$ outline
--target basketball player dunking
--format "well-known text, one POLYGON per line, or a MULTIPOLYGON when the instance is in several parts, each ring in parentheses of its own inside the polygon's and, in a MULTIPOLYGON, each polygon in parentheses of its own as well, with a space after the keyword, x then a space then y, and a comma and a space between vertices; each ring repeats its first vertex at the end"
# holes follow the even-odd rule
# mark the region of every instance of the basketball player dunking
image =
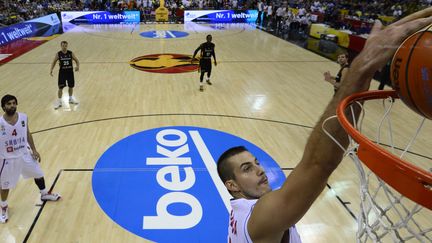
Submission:
MULTIPOLYGON (((232 210, 229 220, 227 242, 245 243, 249 242, 260 243, 300 243, 301 239, 294 226, 308 210, 325 187, 329 177, 342 161, 343 151, 339 146, 347 147, 349 142, 347 134, 337 120, 332 120, 326 124, 326 128, 341 145, 336 145, 322 129, 322 124, 328 117, 335 116, 336 108, 342 99, 354 93, 365 91, 369 89, 370 83, 376 71, 384 66, 393 56, 397 49, 406 38, 423 27, 432 24, 432 7, 423 10, 408 16, 384 28, 380 21, 376 21, 368 38, 365 47, 352 63, 351 68, 342 77, 341 86, 328 105, 309 137, 301 160, 287 178, 281 188, 274 190, 270 187, 268 178, 258 159, 244 147, 240 146, 231 148, 224 152, 218 160, 217 165, 218 175, 233 198, 231 202, 232 210)), ((357 117, 360 111, 355 109, 354 113, 357 117)))

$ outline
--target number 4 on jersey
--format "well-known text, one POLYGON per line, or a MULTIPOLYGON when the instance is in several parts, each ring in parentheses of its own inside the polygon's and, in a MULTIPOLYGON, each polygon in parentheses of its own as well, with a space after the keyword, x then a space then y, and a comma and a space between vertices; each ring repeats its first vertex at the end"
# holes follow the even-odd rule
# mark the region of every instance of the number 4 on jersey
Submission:
POLYGON ((12 133, 12 136, 17 136, 17 133, 15 128, 12 133))

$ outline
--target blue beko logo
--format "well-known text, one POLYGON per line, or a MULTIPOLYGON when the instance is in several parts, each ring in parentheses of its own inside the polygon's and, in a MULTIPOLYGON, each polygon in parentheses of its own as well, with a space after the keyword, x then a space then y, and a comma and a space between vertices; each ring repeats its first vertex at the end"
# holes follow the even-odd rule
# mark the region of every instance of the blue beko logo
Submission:
POLYGON ((260 161, 266 172, 272 188, 279 188, 286 178, 277 163, 265 152, 253 144, 243 139, 227 133, 211 129, 196 127, 180 126, 157 128, 140 132, 125 138, 110 147, 99 159, 94 170, 92 180, 93 191, 96 199, 103 211, 114 221, 127 230, 145 239, 157 242, 226 242, 229 216, 231 208, 229 200, 231 197, 218 177, 216 166, 216 160, 225 150, 231 147, 242 145, 249 149, 260 161))
POLYGON ((159 30, 157 31, 149 31, 140 33, 141 36, 147 38, 164 39, 177 38, 181 38, 185 37, 189 35, 187 32, 178 31, 170 30, 159 30))

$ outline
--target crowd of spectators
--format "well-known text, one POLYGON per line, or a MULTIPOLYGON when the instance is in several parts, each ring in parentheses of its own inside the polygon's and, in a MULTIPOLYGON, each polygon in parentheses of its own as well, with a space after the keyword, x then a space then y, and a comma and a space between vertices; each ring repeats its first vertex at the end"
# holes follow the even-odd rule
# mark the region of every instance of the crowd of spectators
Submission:
POLYGON ((43 16, 53 13, 57 13, 61 11, 75 10, 82 9, 80 0, 73 1, 71 0, 2 0, 0 3, 0 27, 22 22, 26 20, 32 19, 43 16))
POLYGON ((380 1, 376 0, 289 0, 276 1, 258 0, 256 7, 258 9, 261 19, 257 21, 257 25, 268 32, 272 32, 277 35, 285 37, 294 32, 296 36, 307 38, 309 32, 308 29, 312 23, 322 23, 336 29, 341 29, 351 34, 362 35, 367 36, 375 20, 379 19, 387 24, 397 20, 411 13, 432 5, 432 0, 420 0, 416 1, 408 0, 384 0, 380 1))
MULTIPOLYGON (((366 22, 371 22, 380 16, 389 16, 394 20, 426 7, 432 5, 432 0, 320 0, 200 0, 165 0, 165 5, 173 16, 182 14, 184 9, 255 9, 262 8, 263 21, 259 24, 265 28, 280 30, 288 26, 293 22, 298 22, 301 28, 313 22, 321 22, 326 23, 336 28, 341 28, 350 29, 346 21, 340 21, 347 16, 351 18, 366 22)), ((139 10, 142 14, 144 20, 150 18, 156 8, 159 7, 159 0, 4 0, 0 2, 0 26, 5 26, 52 13, 58 13, 65 10, 84 11, 100 10, 105 11, 139 10)), ((367 25, 363 31, 367 31, 367 25)))

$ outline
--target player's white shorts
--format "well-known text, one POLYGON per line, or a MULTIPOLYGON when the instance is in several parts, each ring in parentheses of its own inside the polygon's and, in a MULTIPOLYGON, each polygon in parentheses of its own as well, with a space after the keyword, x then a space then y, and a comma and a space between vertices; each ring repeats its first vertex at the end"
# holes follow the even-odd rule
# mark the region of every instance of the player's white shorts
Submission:
POLYGON ((3 189, 10 189, 14 188, 17 184, 19 180, 20 175, 22 175, 24 179, 31 178, 40 178, 44 176, 43 171, 42 171, 38 161, 34 160, 30 153, 25 153, 24 155, 18 158, 8 159, 0 159, 0 187, 3 189))

